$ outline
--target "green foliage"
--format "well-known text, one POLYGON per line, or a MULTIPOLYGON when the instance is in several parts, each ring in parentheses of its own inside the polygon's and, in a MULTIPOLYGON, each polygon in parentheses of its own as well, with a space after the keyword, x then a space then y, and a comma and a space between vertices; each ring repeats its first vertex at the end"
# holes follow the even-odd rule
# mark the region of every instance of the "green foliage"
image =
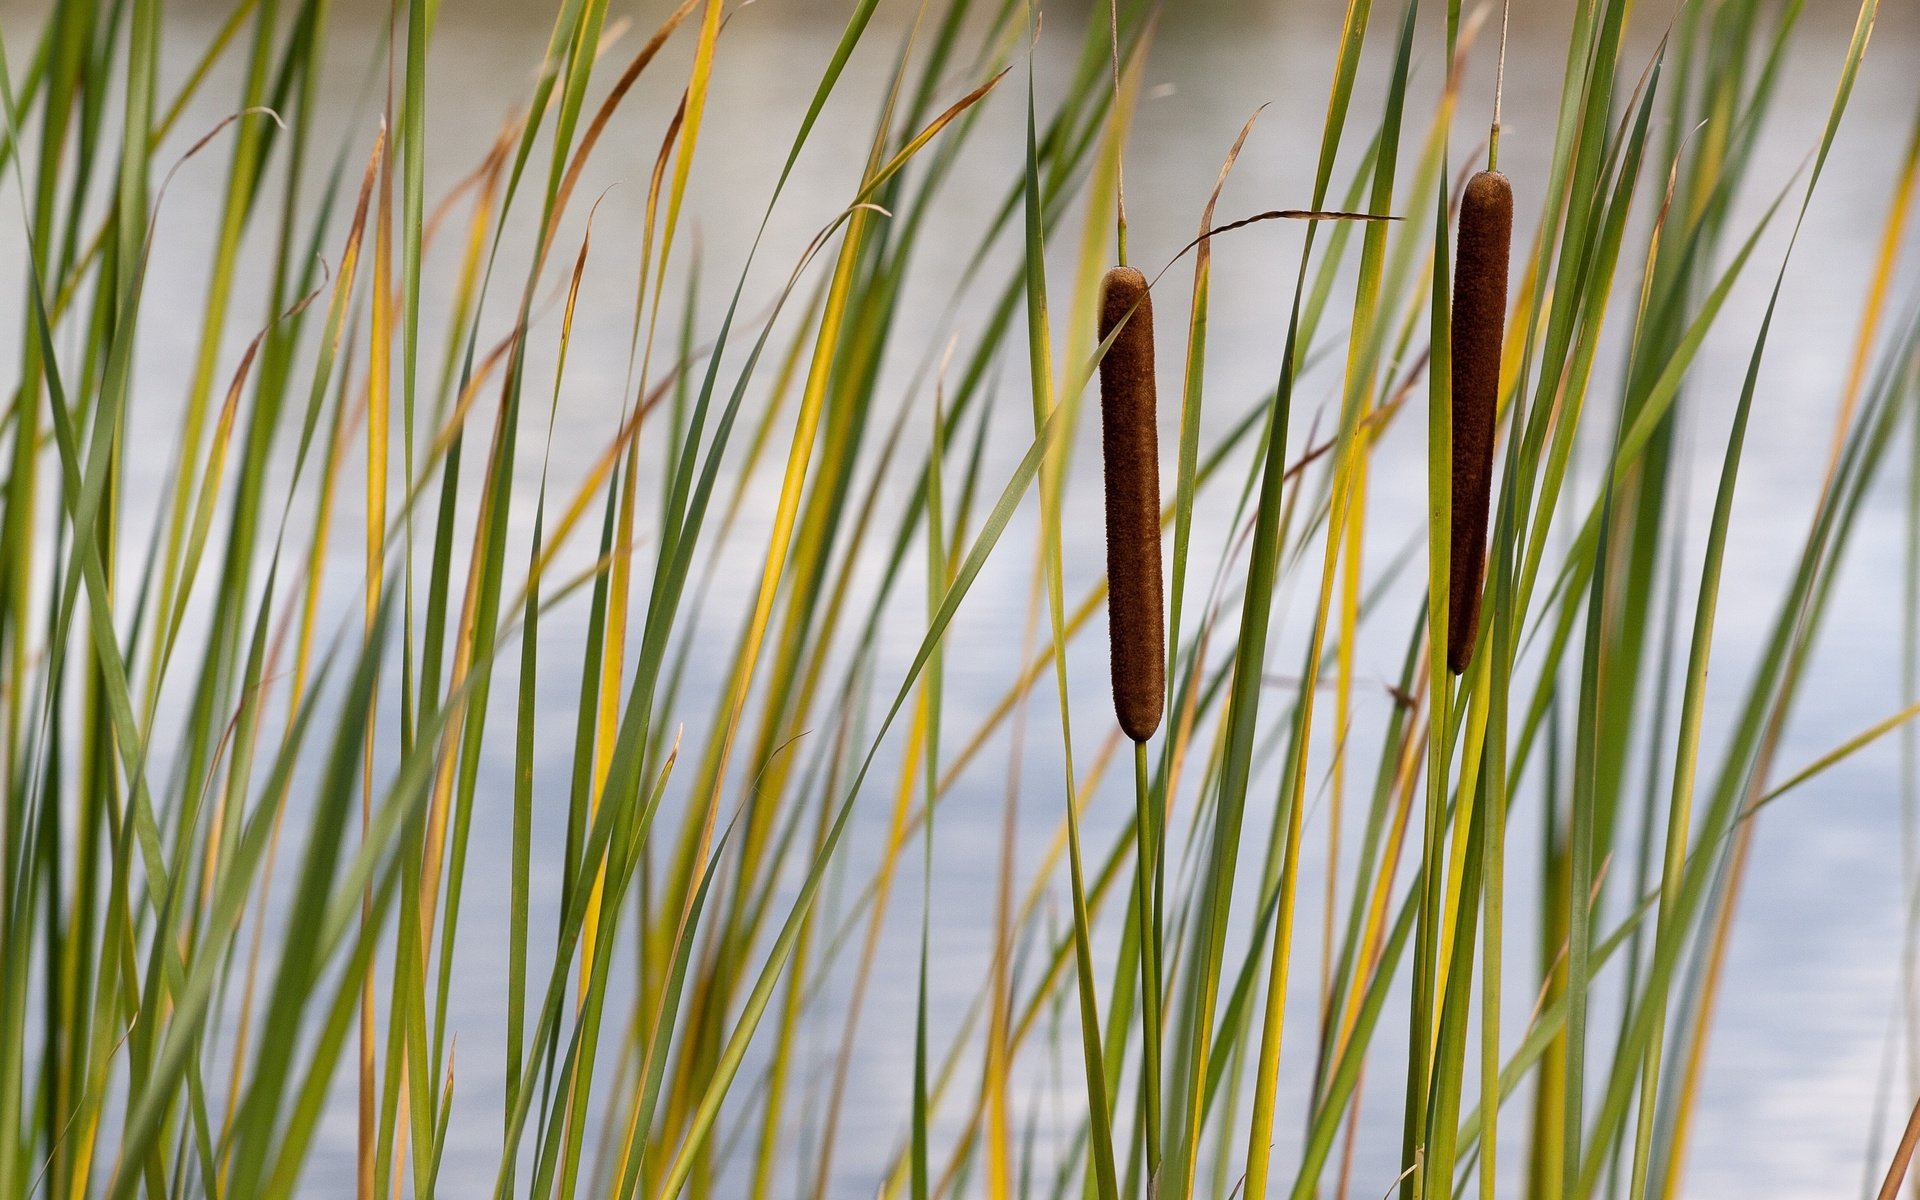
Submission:
POLYGON ((373 65, 386 83, 346 125, 324 68, 341 20, 327 0, 241 0, 172 79, 176 32, 160 0, 55 0, 33 30, 0 30, 1 173, 19 201, 20 330, 0 486, 0 1196, 346 1195, 312 1169, 322 1125, 349 1127, 358 1196, 443 1193, 451 1122, 499 1129, 495 1196, 1231 1196, 1682 1196, 1688 1137, 1741 870, 1761 810, 1920 713, 1899 711, 1792 774, 1774 768, 1856 520, 1920 399, 1920 325, 1886 320, 1920 148, 1903 159, 1815 507, 1743 529, 1733 503, 1748 437, 1765 426, 1768 335, 1793 309, 1769 230, 1806 221, 1867 50, 1876 4, 1862 0, 1810 170, 1789 181, 1753 178, 1782 64, 1800 36, 1801 3, 1685 0, 1649 63, 1628 58, 1630 0, 1591 0, 1574 12, 1546 176, 1514 178, 1520 208, 1480 650, 1457 682, 1445 669, 1453 199, 1488 99, 1463 91, 1478 25, 1457 2, 1346 7, 1305 210, 1296 255, 1271 264, 1276 385, 1254 407, 1224 412, 1209 379, 1211 296, 1216 206, 1254 121, 1232 142, 1191 244, 1162 271, 1123 211, 1125 151, 1155 32, 1187 14, 1142 0, 1044 14, 1021 0, 857 0, 824 58, 788 60, 816 84, 806 111, 758 120, 786 149, 756 230, 707 230, 750 247, 720 309, 704 305, 689 180, 734 150, 703 128, 737 3, 560 1, 544 57, 490 150, 449 196, 428 194, 435 130, 466 120, 433 87, 436 0, 396 4, 373 65), (1069 594, 1067 497, 1098 484, 1074 450, 1101 353, 1093 321, 1101 272, 1130 251, 1167 295, 1193 274, 1177 394, 1166 723, 1130 765, 1106 710, 1069 702, 1104 657, 1086 644, 1104 593, 1069 594), (577 186, 587 165, 653 140, 618 413, 553 471, 586 274, 614 270, 577 186), (180 302, 148 269, 174 170, 227 168, 164 485, 128 467, 160 396, 143 380, 142 310, 180 302), (1005 780, 991 910, 961 914, 992 946, 963 1013, 931 1001, 955 918, 938 910, 957 797, 1005 780), (899 34, 862 163, 845 171, 837 213, 803 246, 773 236, 797 162, 888 29, 899 34), (1681 538, 1681 426, 1709 336, 1746 343, 1749 363, 1726 438, 1705 544, 1681 538), (1028 582, 1022 663, 985 707, 950 693, 974 631, 958 619, 988 569, 1028 582), (1754 660, 1714 659, 1725 563, 1734 539, 1759 539, 1794 570, 1754 660), (1376 447, 1410 422, 1427 442, 1425 537, 1386 561, 1367 524, 1376 447), (945 345, 920 345, 907 284, 928 241, 973 238, 944 290, 969 317, 945 345), (1402 1135, 1398 1181, 1352 1176, 1363 1083, 1386 1062, 1402 1135), (912 1079, 897 1129, 843 1129, 855 1055, 879 1050, 912 1079), (917 916, 913 1017, 886 1025, 865 1012, 891 930, 917 916), (452 998, 480 987, 502 1017, 504 1060, 463 1082, 452 998), (1401 662, 1390 719, 1350 739, 1360 646, 1401 662), (1778 271, 1759 327, 1739 328, 1727 300, 1762 263, 1778 271), (1031 779, 1020 757, 1052 705, 1061 775, 1031 779), (180 154, 181 116, 197 98, 236 113, 180 154), (460 918, 474 888, 506 894, 506 936, 460 918), (853 1138, 894 1148, 880 1180, 835 1157, 853 1138), (459 949, 503 941, 504 977, 474 982, 459 949), (1309 383, 1339 397, 1326 440, 1299 406, 1309 383), (1038 38, 1080 46, 1063 78, 1041 76, 1038 38), (649 110, 638 83, 680 70, 679 104, 649 110), (958 235, 928 215, 956 196, 985 220, 958 235), (1328 829, 1324 898, 1302 885, 1318 828, 1328 829), (1050 846, 1018 846, 1023 811, 1058 823, 1050 846), (1538 847, 1508 843, 1511 813, 1543 816, 1538 847), (895 897, 900 867, 921 871, 918 914, 895 897), (505 862, 476 860, 475 833, 499 828, 505 862), (1082 822, 1132 784, 1125 818, 1082 822), (1046 249, 1079 238, 1070 271, 1046 249), (1510 917, 1539 955, 1512 953, 1510 917))

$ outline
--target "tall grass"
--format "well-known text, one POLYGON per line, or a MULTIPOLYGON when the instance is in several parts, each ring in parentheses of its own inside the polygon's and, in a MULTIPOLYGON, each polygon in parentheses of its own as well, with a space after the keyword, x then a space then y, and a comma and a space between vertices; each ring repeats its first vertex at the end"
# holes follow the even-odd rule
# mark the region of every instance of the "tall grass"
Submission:
POLYGON ((1807 303, 1783 286, 1865 58, 1877 3, 1861 0, 1808 167, 1789 179, 1758 171, 1787 57, 1807 47, 1801 2, 1680 0, 1649 59, 1629 54, 1631 0, 1571 4, 1557 112, 1524 130, 1547 170, 1522 179, 1506 311, 1473 316, 1494 474, 1486 514, 1455 507, 1453 241, 1465 178, 1501 130, 1468 59, 1506 51, 1457 0, 1347 5, 1320 111, 1265 116, 1322 130, 1296 206, 1222 224, 1215 211, 1253 128, 1182 131, 1226 154, 1187 247, 1128 236, 1120 179, 1156 35, 1201 15, 1140 0, 1043 12, 1022 0, 850 0, 832 48, 783 47, 812 100, 756 122, 782 152, 746 226, 702 229, 692 181, 739 149, 705 129, 742 4, 565 0, 491 147, 434 194, 464 99, 435 87, 436 30, 479 17, 425 0, 393 4, 371 60, 351 62, 330 0, 239 0, 219 25, 187 26, 162 0, 60 0, 0 25, 1 171, 23 224, 6 236, 21 308, 1 496, 0 1196, 400 1195, 841 1196, 1682 1196, 1731 931, 1765 808, 1896 729, 1901 710, 1808 764, 1779 761, 1867 495, 1919 459, 1920 329, 1896 283, 1918 157, 1901 160, 1846 375, 1819 397, 1782 395, 1768 343, 1807 303), (1124 624, 1135 807, 1113 713, 1085 702, 1105 584, 1090 584, 1070 500, 1102 486, 1077 437, 1116 330, 1101 289, 1116 248, 1186 326, 1160 325, 1170 494, 1132 496, 1170 539, 1166 632, 1124 624), (1735 504, 1748 441, 1807 400, 1834 405, 1831 457, 1811 506, 1754 522, 1735 504), (1388 434, 1426 439, 1424 536, 1401 548, 1375 533, 1388 434), (225 165, 203 276, 150 272, 157 244, 181 235, 168 184, 225 165), (1264 345, 1228 346, 1211 331, 1213 263, 1224 248, 1261 257, 1264 345), (862 103, 874 110, 831 204, 789 188, 799 164, 862 103), (610 159, 645 190, 627 259, 583 182, 610 159), (1729 548, 1759 544, 1788 569, 1779 596, 1724 595, 1729 548), (969 624, 984 579, 1024 581, 1024 633, 969 624), (1222 354, 1255 355, 1276 381, 1251 407, 1208 380, 1222 354), (1701 367, 1709 336, 1748 354, 1729 424, 1701 367), (1715 646, 1733 602, 1772 614, 1751 656, 1715 646), (1485 532, 1476 644, 1451 559, 1485 532), (929 243, 954 243, 935 315, 914 312, 929 243), (583 282, 617 275, 632 302, 609 323, 582 307, 583 282), (1360 721, 1372 661, 1399 663, 1385 720, 1360 721), (1688 438, 1725 443, 1717 475, 1688 480, 1688 438), (151 385, 158 355, 187 362, 184 397, 151 385), (878 1060, 899 1080, 897 1108, 865 1102, 878 1060), (1713 495, 1704 542, 1687 534, 1689 489, 1713 495), (618 392, 582 383, 583 356, 617 365, 618 392), (725 239, 739 274, 716 278, 700 239, 725 239), (1300 218, 1283 253, 1243 228, 1300 218), (987 906, 945 903, 959 861, 987 906), (1729 299, 1765 295, 1757 325, 1729 299))

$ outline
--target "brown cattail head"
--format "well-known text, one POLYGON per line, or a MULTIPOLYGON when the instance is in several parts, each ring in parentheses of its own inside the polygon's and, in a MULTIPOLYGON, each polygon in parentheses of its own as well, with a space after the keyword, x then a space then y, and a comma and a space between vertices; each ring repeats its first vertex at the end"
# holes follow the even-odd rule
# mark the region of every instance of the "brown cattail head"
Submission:
POLYGON ((1122 266, 1111 269, 1104 278, 1099 330, 1102 341, 1120 327, 1100 365, 1105 483, 1112 691, 1119 724, 1128 737, 1142 743, 1151 737, 1161 721, 1165 683, 1160 504, 1152 309, 1147 280, 1138 270, 1122 266))
POLYGON ((1509 179, 1496 171, 1482 171, 1470 179, 1461 203, 1455 268, 1451 336, 1452 376, 1452 499, 1447 662, 1452 673, 1462 674, 1472 657, 1478 630, 1492 482, 1493 454, 1507 294, 1513 202, 1509 179))

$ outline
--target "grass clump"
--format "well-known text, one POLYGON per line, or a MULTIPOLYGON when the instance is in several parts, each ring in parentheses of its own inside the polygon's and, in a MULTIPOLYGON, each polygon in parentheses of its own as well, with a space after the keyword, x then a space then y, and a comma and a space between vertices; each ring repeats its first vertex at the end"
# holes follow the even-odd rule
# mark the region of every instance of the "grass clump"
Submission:
MULTIPOLYGON (((1769 338, 1798 303, 1781 256, 1763 321, 1735 315, 1789 210, 1803 227, 1866 61, 1876 0, 1833 47, 1770 0, 1570 5, 1554 103, 1505 141, 1530 208, 1490 169, 1457 184, 1476 20, 1458 4, 1352 2, 1332 41, 1318 141, 1279 174, 1311 185, 1216 224, 1238 158, 1268 152, 1246 120, 1208 196, 1173 194, 1180 235, 1120 183, 1156 42, 1217 18, 1135 0, 1087 12, 975 0, 854 0, 817 56, 780 46, 803 99, 752 122, 782 153, 757 192, 716 125, 738 49, 777 5, 562 0, 476 163, 442 161, 474 116, 436 75, 454 5, 401 0, 362 59, 328 0, 243 0, 214 27, 172 22, 160 0, 61 0, 0 30, 0 182, 17 200, 18 335, 0 439, 0 1197, 913 1197, 1540 1196, 1683 1197, 1734 915, 1770 807, 1908 726, 1916 698, 1807 764, 1783 762, 1856 532, 1920 445, 1920 324, 1891 316, 1920 152, 1902 159, 1835 404, 1827 468, 1755 523, 1735 501, 1749 431, 1771 430, 1769 338), (1791 61, 1834 78, 1811 171, 1788 180, 1760 172, 1791 61), (1760 539, 1784 565, 1759 639, 1718 638, 1723 568, 1741 539, 1760 539), (204 270, 179 273, 167 184, 188 171, 216 179, 204 270), (1230 345, 1215 325, 1215 266, 1258 273, 1270 338, 1230 345), (1154 293, 1182 381, 1172 496, 1159 482, 1154 293), (1731 419, 1700 372, 1709 338, 1750 348, 1731 419), (1104 599, 1114 717, 1076 712, 1104 599), (1208 363, 1255 355, 1272 386, 1228 396, 1208 363), (1710 511, 1690 503, 1690 446, 1721 450, 1710 511), (1104 483, 1074 451, 1098 377, 1104 483), (1406 475, 1405 444, 1425 446, 1424 507, 1390 514, 1406 475), (701 197, 708 170, 751 212, 722 224, 701 197), (1071 516, 1105 499, 1106 570, 1071 516), (823 126, 861 138, 812 183, 823 126), (984 578, 1026 613, 980 626, 984 578), (1116 240, 1175 262, 1108 269, 1116 240), (920 259, 958 240, 929 300, 920 259), (183 395, 158 369, 184 327, 183 395), (1160 283, 1192 253, 1190 302, 1160 283)), ((1920 502, 1905 567, 1920 582, 1920 502)))

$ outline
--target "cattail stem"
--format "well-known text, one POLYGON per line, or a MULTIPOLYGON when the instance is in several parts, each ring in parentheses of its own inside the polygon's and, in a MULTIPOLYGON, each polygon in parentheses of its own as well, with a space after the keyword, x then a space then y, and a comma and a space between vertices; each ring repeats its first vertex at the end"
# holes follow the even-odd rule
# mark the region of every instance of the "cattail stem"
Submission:
POLYGON ((1112 689, 1118 722, 1127 736, 1140 743, 1150 739, 1160 723, 1165 687, 1165 668, 1156 403, 1151 301, 1145 277, 1136 269, 1122 266, 1110 269, 1103 282, 1100 334, 1102 341, 1113 338, 1100 365, 1102 403, 1112 689))
POLYGON ((1493 456, 1507 294, 1513 203, 1509 180, 1497 171, 1482 171, 1469 180, 1461 205, 1455 270, 1451 334, 1452 372, 1452 493, 1447 664, 1453 674, 1462 674, 1472 657, 1478 632, 1491 492, 1493 456))
MULTIPOLYGON (((1127 226, 1124 181, 1124 138, 1119 138, 1116 147, 1115 189, 1116 193, 1116 243, 1117 261, 1122 266, 1127 265, 1127 226)), ((1118 27, 1118 0, 1109 0, 1109 25, 1112 75, 1111 73, 1113 112, 1122 112, 1121 88, 1120 45, 1118 27)))
POLYGON ((1499 146, 1502 127, 1502 106, 1504 87, 1504 74, 1507 51, 1511 0, 1503 0, 1500 39, 1497 62, 1493 112, 1489 134, 1487 172, 1497 171, 1499 146))
POLYGON ((1141 1085, 1142 1128, 1148 1179, 1157 1178, 1162 1160, 1160 1106, 1162 1079, 1161 943, 1158 886, 1161 861, 1159 827, 1153 809, 1145 741, 1135 742, 1135 765, 1136 905, 1138 912, 1140 951, 1142 1048, 1141 1085))
POLYGON ((1160 1098, 1161 1083, 1160 936, 1157 890, 1160 842, 1148 774, 1146 746, 1162 718, 1165 666, 1156 397, 1151 301, 1148 282, 1138 270, 1122 265, 1109 270, 1103 282, 1099 332, 1107 351, 1101 362, 1101 375, 1112 690, 1118 723, 1135 744, 1136 921, 1138 925, 1143 1051, 1140 1104, 1149 1179, 1157 1177, 1161 1161, 1160 1098))

